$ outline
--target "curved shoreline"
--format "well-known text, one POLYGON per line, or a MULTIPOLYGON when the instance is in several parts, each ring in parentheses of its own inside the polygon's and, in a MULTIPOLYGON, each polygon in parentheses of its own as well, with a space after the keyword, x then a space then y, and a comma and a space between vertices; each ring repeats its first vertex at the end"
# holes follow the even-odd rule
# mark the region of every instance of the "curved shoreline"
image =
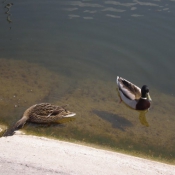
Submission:
POLYGON ((11 137, 0 137, 0 174, 8 175, 13 174, 18 174, 18 175, 35 173, 40 174, 46 173, 47 174, 60 174, 67 175, 69 174, 74 175, 79 174, 83 175, 92 174, 96 175, 107 174, 114 175, 112 174, 123 175, 127 174, 132 175, 158 175, 163 174, 170 175, 175 174, 175 166, 157 162, 123 154, 110 151, 103 150, 68 142, 55 140, 42 137, 31 136, 27 135, 15 135, 11 137))

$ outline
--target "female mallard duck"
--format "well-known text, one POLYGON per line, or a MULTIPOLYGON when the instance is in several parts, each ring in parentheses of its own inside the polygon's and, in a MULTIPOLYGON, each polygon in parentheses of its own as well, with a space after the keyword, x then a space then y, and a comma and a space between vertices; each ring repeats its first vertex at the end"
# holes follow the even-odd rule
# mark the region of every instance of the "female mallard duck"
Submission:
POLYGON ((72 117, 76 115, 76 114, 65 109, 66 108, 64 107, 68 105, 63 106, 58 106, 47 103, 40 103, 42 104, 37 104, 30 107, 25 111, 21 119, 15 123, 15 125, 9 130, 4 134, 4 136, 13 135, 14 131, 19 129, 23 127, 26 122, 30 122, 43 124, 58 123, 60 119, 68 117, 72 117))
POLYGON ((145 85, 143 85, 141 89, 135 85, 121 77, 117 76, 116 82, 118 86, 119 95, 121 99, 125 104, 134 109, 139 110, 147 110, 150 106, 151 96, 150 98, 149 92, 149 88, 145 85))

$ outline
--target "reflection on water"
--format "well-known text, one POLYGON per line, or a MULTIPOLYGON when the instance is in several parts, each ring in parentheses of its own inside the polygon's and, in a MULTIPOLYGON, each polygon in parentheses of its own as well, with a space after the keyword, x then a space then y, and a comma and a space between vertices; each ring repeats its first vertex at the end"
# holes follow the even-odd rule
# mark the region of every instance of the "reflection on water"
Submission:
POLYGON ((149 111, 143 111, 139 112, 140 114, 139 115, 139 119, 141 124, 147 127, 149 127, 149 124, 146 119, 146 113, 149 111))
POLYGON ((42 102, 48 102, 59 105, 66 104, 70 104, 70 110, 77 112, 76 120, 65 124, 61 127, 52 126, 48 127, 40 127, 30 124, 25 126, 24 130, 29 133, 69 140, 76 140, 93 143, 111 148, 114 150, 124 150, 137 155, 144 155, 162 160, 162 159, 174 162, 175 158, 175 140, 174 131, 175 119, 174 115, 175 111, 174 105, 175 103, 174 92, 175 82, 170 80, 174 80, 174 68, 175 62, 174 58, 175 26, 174 19, 175 13, 175 1, 144 1, 139 0, 113 1, 109 0, 79 1, 62 0, 54 1, 36 1, 32 0, 27 2, 21 1, 15 1, 15 6, 13 6, 11 1, 4 1, 0 6, 4 10, 0 17, 1 26, 0 33, 2 37, 0 41, 0 75, 1 88, 0 95, 0 122, 7 126, 17 121, 25 110, 31 105, 42 102), (117 75, 121 75, 139 86, 146 84, 150 87, 150 93, 154 100, 148 113, 138 113, 137 111, 131 110, 122 104, 118 104, 119 99, 115 91, 116 87, 115 79, 117 75), (13 15, 13 28, 8 33, 9 24, 12 20, 10 14, 8 24, 4 13, 7 12, 13 15))

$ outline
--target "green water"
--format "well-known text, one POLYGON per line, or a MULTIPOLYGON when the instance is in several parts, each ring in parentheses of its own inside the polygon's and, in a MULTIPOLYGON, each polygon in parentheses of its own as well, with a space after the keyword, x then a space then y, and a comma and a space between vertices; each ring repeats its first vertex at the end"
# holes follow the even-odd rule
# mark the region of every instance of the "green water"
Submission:
POLYGON ((0 121, 3 125, 10 126, 20 118, 25 110, 31 105, 42 102, 48 102, 59 105, 69 104, 69 110, 76 112, 76 120, 60 125, 55 125, 47 126, 32 124, 28 124, 24 127, 25 132, 55 138, 72 141, 77 141, 99 145, 105 148, 124 152, 161 161, 166 161, 174 164, 175 158, 175 138, 174 134, 175 130, 175 115, 174 103, 175 105, 174 58, 174 30, 175 2, 171 1, 162 2, 153 0, 149 2, 137 1, 98 1, 34 1, 26 2, 18 0, 14 2, 4 1, 0 3, 0 23, 2 24, 0 30, 1 35, 0 44, 0 89, 0 121), (139 116, 139 113, 128 108, 124 104, 120 104, 116 89, 116 85, 115 80, 117 75, 121 76, 139 86, 146 84, 150 87, 150 94, 153 100, 150 111, 144 116, 139 116))

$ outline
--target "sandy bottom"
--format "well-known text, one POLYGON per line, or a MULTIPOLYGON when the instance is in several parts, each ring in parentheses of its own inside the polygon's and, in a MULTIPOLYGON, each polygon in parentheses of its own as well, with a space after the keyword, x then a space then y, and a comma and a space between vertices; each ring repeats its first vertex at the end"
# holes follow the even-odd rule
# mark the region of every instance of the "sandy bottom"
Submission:
POLYGON ((37 174, 44 174, 79 175, 100 175, 104 174, 113 175, 113 174, 120 175, 160 175, 158 174, 175 175, 175 166, 161 163, 139 158, 118 153, 94 148, 90 147, 67 142, 49 139, 41 137, 21 135, 15 135, 11 137, 0 137, 0 174, 7 175, 16 174, 20 175, 37 174))

